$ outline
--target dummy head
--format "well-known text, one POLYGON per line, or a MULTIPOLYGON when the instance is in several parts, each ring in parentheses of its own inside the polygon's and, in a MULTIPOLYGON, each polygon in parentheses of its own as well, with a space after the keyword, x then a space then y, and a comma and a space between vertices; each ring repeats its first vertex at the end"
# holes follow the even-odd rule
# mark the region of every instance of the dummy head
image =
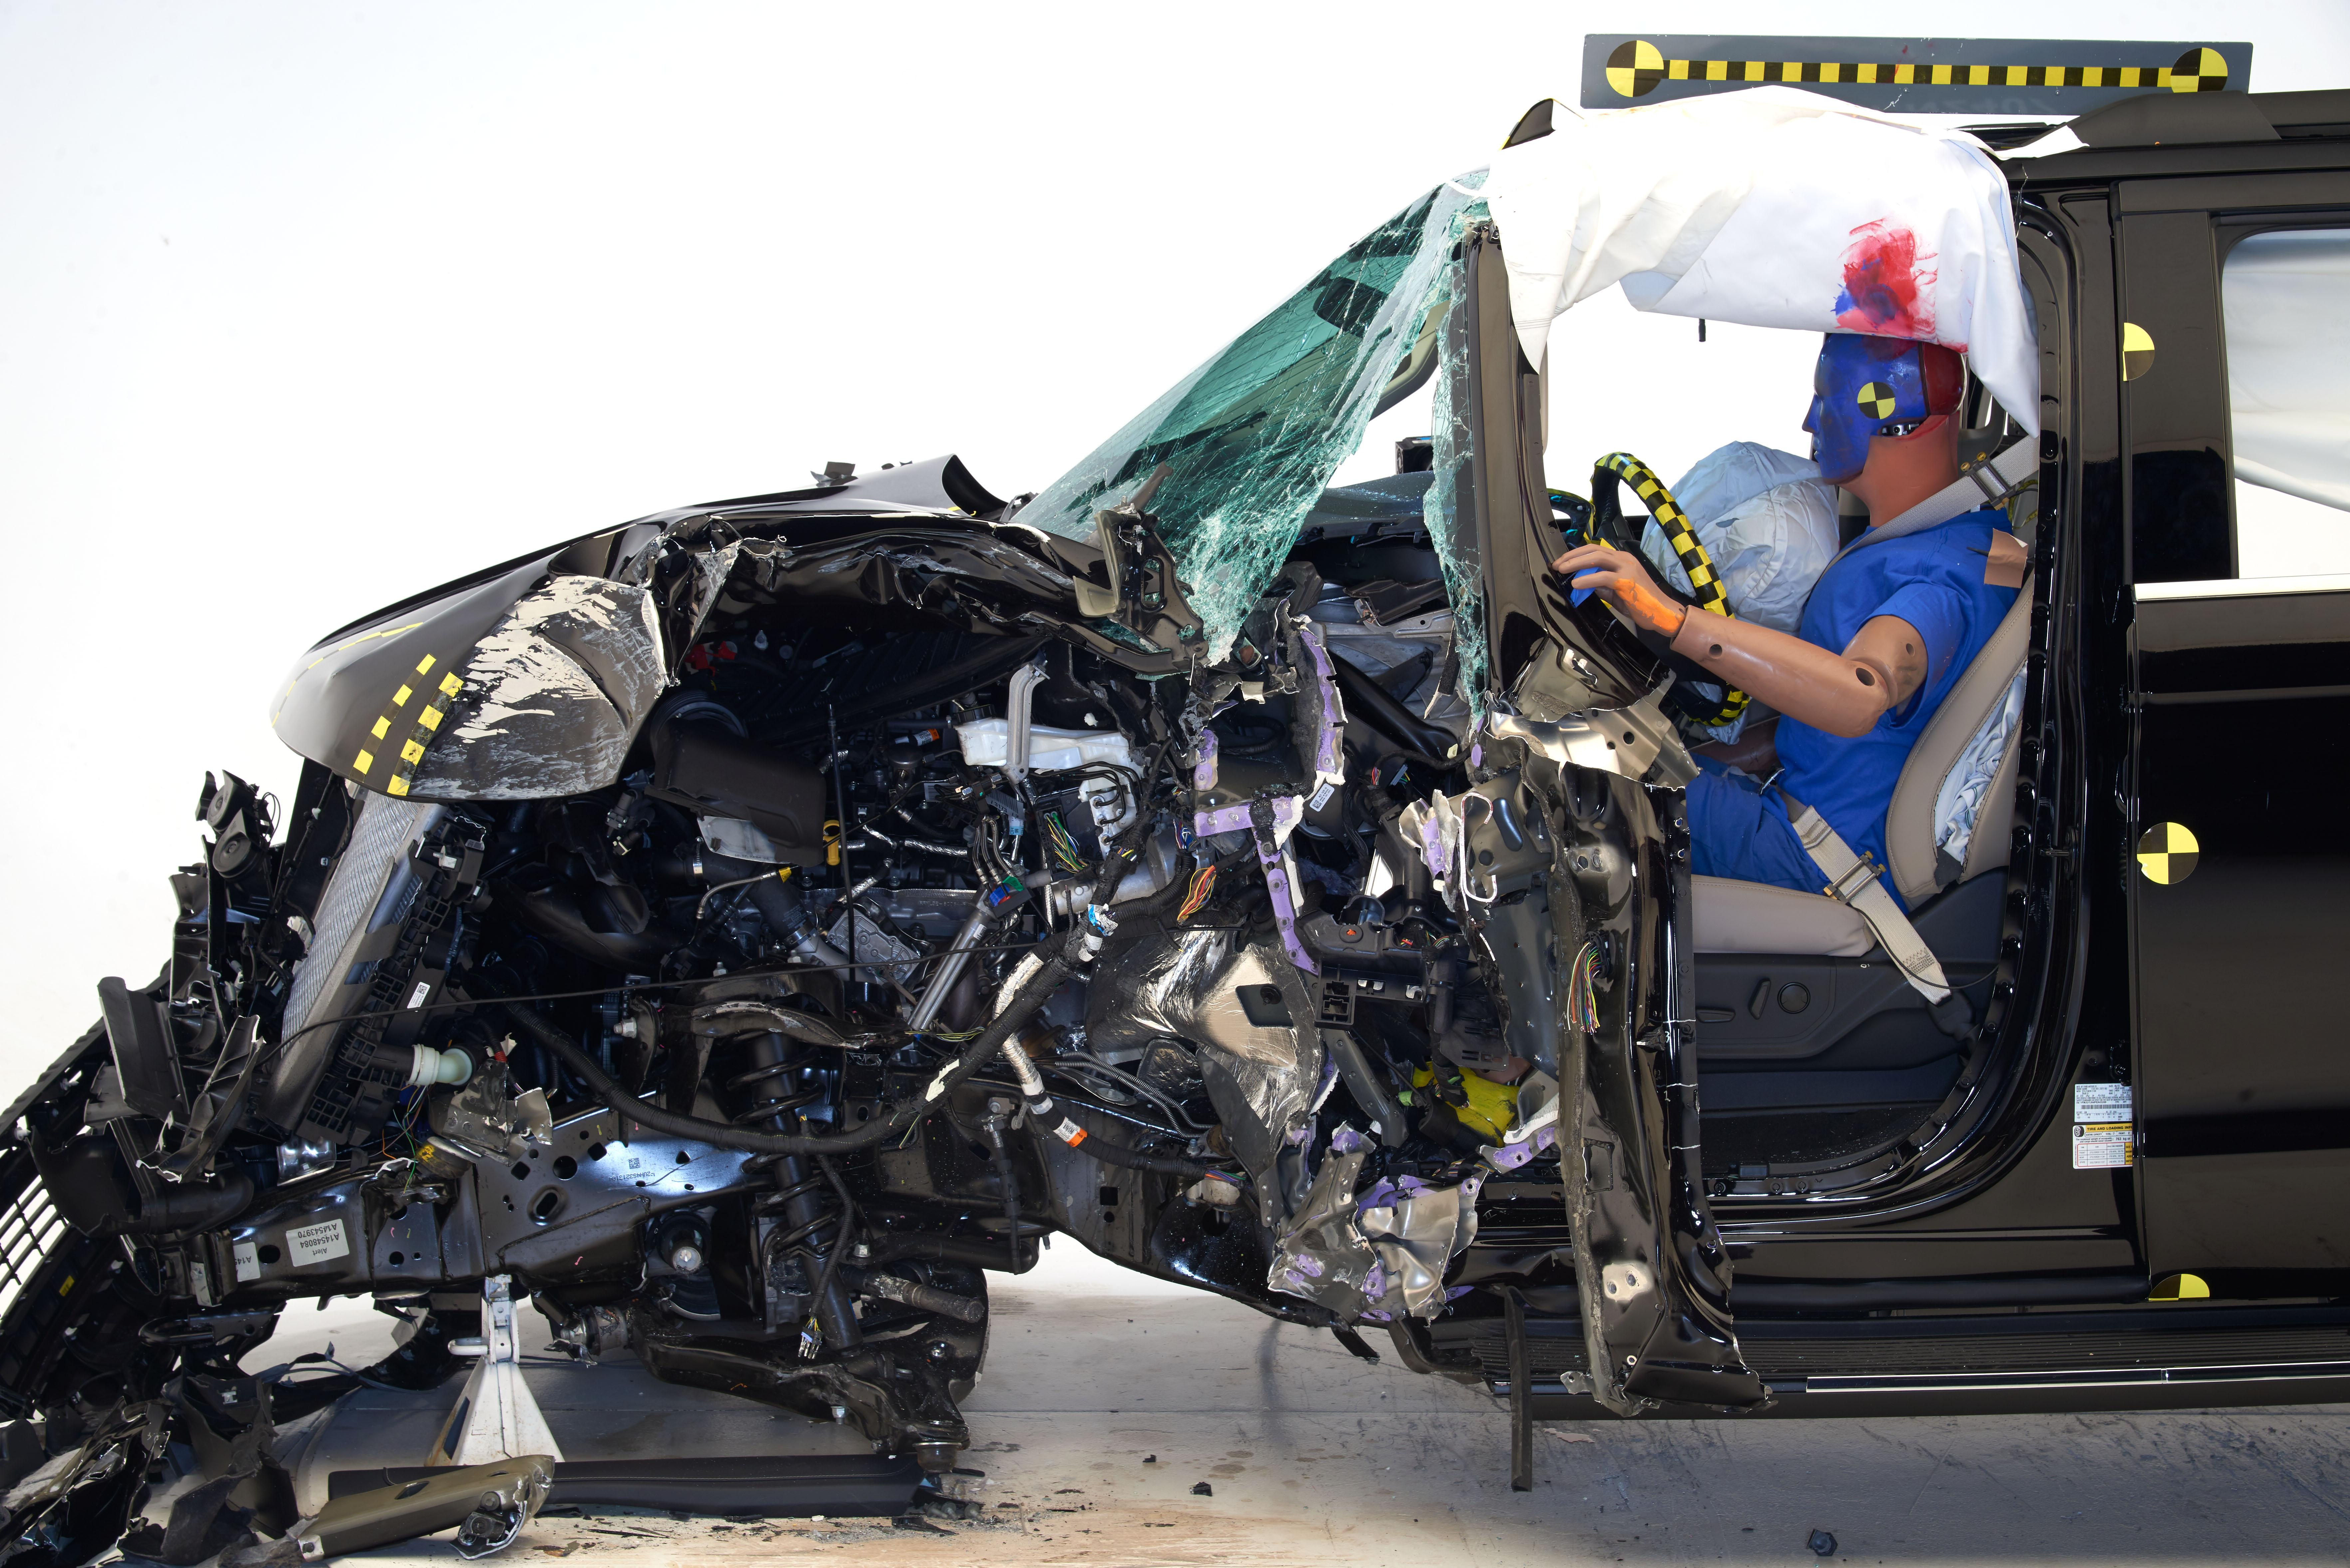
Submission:
POLYGON ((1803 428, 1814 435, 1813 455, 1826 480, 1854 491, 1880 520, 1894 514, 1878 504, 1893 493, 1907 495, 1928 477, 1944 475, 1914 498, 1939 489, 1957 476, 1957 414, 1964 389, 1964 369, 1957 353, 1940 346, 1892 337, 1832 332, 1826 336, 1815 367, 1814 398, 1803 428))

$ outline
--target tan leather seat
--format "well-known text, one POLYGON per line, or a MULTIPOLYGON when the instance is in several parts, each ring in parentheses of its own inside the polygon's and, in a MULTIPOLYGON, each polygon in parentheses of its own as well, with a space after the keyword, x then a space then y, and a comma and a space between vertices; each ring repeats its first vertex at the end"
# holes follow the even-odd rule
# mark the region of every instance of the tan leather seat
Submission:
POLYGON ((1859 915, 1833 898, 1765 884, 1701 876, 1691 877, 1695 950, 1701 953, 1750 953, 1862 957, 1877 944, 1873 934, 1859 915))
MULTIPOLYGON (((2016 746, 2010 742, 1984 796, 1963 863, 1938 877, 1936 803, 1970 742, 2002 707, 2028 652, 2032 586, 2031 581, 1950 692, 1909 754, 1887 810, 1887 881, 1912 909, 1941 889, 2007 865, 2013 815, 2016 746)), ((1698 876, 1692 879, 1695 948, 1698 952, 1863 956, 1877 945, 1859 915, 1828 897, 1755 883, 1698 876)))

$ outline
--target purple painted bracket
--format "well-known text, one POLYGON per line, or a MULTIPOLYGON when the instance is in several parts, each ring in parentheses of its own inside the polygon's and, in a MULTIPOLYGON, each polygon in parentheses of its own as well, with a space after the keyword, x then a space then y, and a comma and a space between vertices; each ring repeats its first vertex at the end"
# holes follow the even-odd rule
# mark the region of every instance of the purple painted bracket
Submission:
POLYGON ((1431 808, 1423 819, 1420 833, 1422 859, 1433 877, 1448 877, 1451 868, 1443 846, 1441 823, 1437 812, 1431 808))
MULTIPOLYGON (((1197 813, 1194 821, 1194 833, 1202 837, 1233 832, 1248 833, 1253 830, 1253 803, 1244 803, 1197 813)), ((1277 835, 1293 828, 1304 818, 1303 804, 1297 796, 1274 796, 1271 802, 1274 829, 1277 835)))
POLYGON ((1489 1150, 1486 1156, 1488 1162, 1500 1171, 1513 1170, 1523 1167, 1545 1149, 1555 1147, 1556 1140, 1555 1127, 1546 1126, 1537 1130, 1531 1138, 1489 1150))
POLYGON ((1323 647, 1321 628, 1308 621, 1298 634, 1314 670, 1320 703, 1320 730, 1316 748, 1316 768, 1318 773, 1327 775, 1341 774, 1341 742, 1344 727, 1343 709, 1330 657, 1323 647))
POLYGON ((1202 731, 1198 748, 1198 759, 1194 767, 1194 789, 1202 791, 1211 789, 1215 784, 1218 775, 1218 742, 1213 731, 1202 731))
POLYGON ((1304 802, 1295 795, 1283 795, 1195 813, 1194 830, 1201 838, 1236 831, 1252 834, 1285 950, 1297 968, 1318 976, 1318 965, 1296 934, 1296 903, 1281 857, 1280 836, 1304 820, 1304 802))
MULTIPOLYGON (((1263 821, 1253 824, 1255 846, 1284 948, 1296 968, 1305 972, 1319 976, 1318 963, 1303 944, 1297 931, 1295 901, 1273 830, 1273 813, 1266 811, 1263 821)), ((1295 797, 1287 797, 1293 806, 1298 805, 1295 797)))

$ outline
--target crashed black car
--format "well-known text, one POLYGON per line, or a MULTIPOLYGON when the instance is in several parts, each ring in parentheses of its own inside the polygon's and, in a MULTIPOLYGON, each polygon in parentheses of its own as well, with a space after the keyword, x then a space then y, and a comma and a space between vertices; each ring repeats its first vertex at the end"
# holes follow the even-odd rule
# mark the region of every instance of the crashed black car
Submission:
MULTIPOLYGON (((1897 825, 2012 690, 2021 715, 1963 859, 1938 857, 1924 806, 1892 864, 1963 1006, 1955 1029, 1826 898, 1778 893, 1782 946, 1710 940, 1681 813, 1693 712, 1678 673, 1596 599, 1576 605, 1544 565, 1575 531, 1621 527, 1607 497, 1555 491, 1544 472, 1544 377, 1513 333, 1502 235, 1467 185, 1444 186, 1396 215, 1045 493, 1003 501, 951 457, 660 514, 473 574, 319 640, 275 696, 276 732, 307 763, 288 800, 208 774, 163 972, 100 985, 103 1019, 13 1105, 0 1157, 0 1384, 10 1559, 77 1563, 112 1542, 172 1563, 293 1539, 312 1555, 461 1523, 469 1552, 508 1542, 565 1471, 513 1362, 530 1310, 570 1352, 855 1427, 903 1483, 953 1466, 987 1344, 987 1274, 1031 1268, 1045 1235, 1507 1397, 1520 1442, 1534 1416, 1899 1413, 2350 1397, 2341 1026, 2306 980, 2339 945, 2339 867, 2316 826, 2340 760, 2252 768, 2243 736, 2289 708, 2305 749, 2340 748, 2342 589, 2254 593, 2230 577, 2226 375, 2123 378, 2124 317, 2191 359, 2220 320, 2214 235, 2350 223, 2350 95, 2213 96, 2079 130, 2079 150, 2008 165, 2045 372, 2041 437, 2026 447, 2032 586, 1896 795, 1897 825), (268 1432, 368 1381, 416 1388, 472 1377, 391 1524, 297 1521, 268 1432), (240 1368, 290 1302, 359 1293, 404 1318, 398 1354, 362 1372, 269 1386, 240 1368), (1386 480, 1326 490, 1372 411, 1433 382, 1436 428, 1386 480)), ((1982 460, 2015 450, 2016 430, 1978 397, 1982 460)))

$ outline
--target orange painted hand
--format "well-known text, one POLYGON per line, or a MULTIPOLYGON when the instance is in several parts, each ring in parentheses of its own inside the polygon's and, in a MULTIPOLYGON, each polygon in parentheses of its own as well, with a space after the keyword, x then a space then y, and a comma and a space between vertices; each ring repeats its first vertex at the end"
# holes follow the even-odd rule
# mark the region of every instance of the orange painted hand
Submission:
POLYGON ((1586 544, 1565 553, 1553 563, 1554 569, 1570 577, 1570 587, 1596 589, 1637 626, 1670 639, 1679 633, 1689 611, 1658 589, 1643 561, 1634 554, 1597 544, 1586 544))

